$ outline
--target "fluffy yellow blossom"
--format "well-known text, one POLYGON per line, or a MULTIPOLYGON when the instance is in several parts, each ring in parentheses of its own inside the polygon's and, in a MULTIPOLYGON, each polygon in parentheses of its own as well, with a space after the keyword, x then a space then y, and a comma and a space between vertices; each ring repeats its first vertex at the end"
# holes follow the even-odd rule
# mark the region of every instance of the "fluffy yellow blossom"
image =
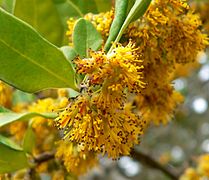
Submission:
POLYGON ((205 155, 200 156, 198 165, 197 169, 198 173, 202 176, 207 177, 209 178, 209 154, 205 154, 205 155))
POLYGON ((208 179, 209 177, 209 154, 203 154, 205 155, 201 155, 198 159, 196 168, 188 168, 181 177, 180 180, 197 180, 208 179))
POLYGON ((128 108, 120 109, 114 108, 114 109, 106 107, 106 108, 102 110, 101 105, 98 106, 96 101, 92 100, 91 97, 86 94, 84 94, 69 104, 67 108, 61 113, 57 119, 60 128, 65 128, 65 138, 70 141, 78 143, 88 150, 92 150, 98 152, 107 153, 109 157, 116 158, 122 155, 129 155, 130 151, 134 144, 138 144, 138 136, 142 134, 145 126, 146 122, 144 122, 128 108))
POLYGON ((170 84, 173 79, 180 71, 180 66, 190 62, 194 62, 198 53, 205 48, 208 43, 208 37, 200 31, 201 22, 199 16, 193 13, 185 1, 181 0, 158 0, 153 1, 145 15, 140 19, 130 24, 124 35, 125 37, 134 39, 138 48, 139 53, 144 65, 143 74, 144 80, 147 84, 146 88, 137 96, 138 110, 141 112, 144 119, 152 121, 156 124, 162 123, 165 124, 170 120, 177 105, 183 101, 183 97, 179 93, 175 92, 170 84))
MULTIPOLYGON (((50 98, 45 98, 47 99, 39 100, 31 105, 31 106, 28 107, 28 110, 31 112, 37 112, 41 113, 46 112, 52 112, 55 108, 55 103, 54 99, 50 98)), ((41 132, 42 128, 42 127, 45 123, 47 126, 53 126, 53 121, 50 119, 45 119, 47 118, 37 116, 37 117, 32 118, 32 127, 38 131, 41 132)))
POLYGON ((194 61, 196 62, 186 64, 184 65, 180 64, 176 64, 175 66, 175 70, 171 75, 171 79, 175 79, 181 77, 186 77, 192 74, 192 72, 200 67, 200 63, 199 65, 198 61, 194 61))
MULTIPOLYGON (((11 123, 9 126, 9 130, 12 136, 13 135, 17 141, 19 141, 23 139, 28 126, 27 123, 28 122, 22 121, 16 121, 18 122, 11 123)), ((28 104, 26 103, 17 103, 16 105, 12 107, 12 111, 19 113, 24 112, 28 109, 27 108, 28 104)))
MULTIPOLYGON (((91 21, 91 22, 95 27, 101 34, 103 38, 103 40, 106 40, 109 34, 110 27, 112 23, 114 17, 114 13, 113 10, 103 13, 95 14, 90 13, 85 15, 84 18, 85 19, 91 21)), ((72 18, 71 18, 67 21, 68 29, 66 33, 66 34, 69 38, 70 46, 72 43, 72 39, 73 29, 75 24, 77 20, 78 19, 72 18)))
POLYGON ((58 145, 56 152, 56 158, 57 158, 61 159, 64 163, 65 168, 66 166, 67 171, 76 175, 80 175, 86 173, 90 168, 94 167, 97 163, 97 159, 96 154, 90 151, 85 151, 82 147, 71 142, 64 141, 60 141, 57 145, 58 145))
POLYGON ((40 164, 36 167, 36 172, 41 173, 47 172, 48 168, 48 162, 44 162, 40 164))
POLYGON ((142 70, 143 68, 142 61, 137 51, 138 49, 131 41, 127 46, 123 47, 122 45, 115 46, 112 52, 106 55, 103 51, 95 52, 90 53, 91 58, 85 59, 79 59, 75 62, 77 66, 77 72, 80 73, 85 74, 89 76, 90 84, 93 85, 102 85, 102 88, 113 91, 118 91, 116 92, 123 90, 125 86, 131 92, 140 92, 141 88, 145 88, 145 84, 142 80, 142 70))
POLYGON ((202 21, 203 23, 204 31, 205 29, 208 34, 209 32, 209 18, 208 14, 209 10, 209 3, 207 0, 205 1, 193 1, 192 0, 191 5, 195 12, 199 13, 202 21))
POLYGON ((112 10, 104 13, 94 14, 90 13, 86 15, 85 16, 84 18, 92 22, 93 24, 96 28, 101 34, 104 40, 106 40, 109 35, 110 26, 111 26, 114 16, 114 11, 112 10))
POLYGON ((145 121, 150 121, 157 125, 161 123, 166 124, 170 121, 173 116, 173 113, 175 109, 178 104, 182 103, 183 99, 183 96, 179 93, 173 90, 173 87, 170 85, 166 85, 163 87, 155 87, 150 94, 140 95, 142 96, 137 96, 136 100, 138 108, 142 115, 143 119, 147 120, 145 121))
POLYGON ((161 62, 165 62, 170 64, 181 63, 183 64, 194 61, 199 51, 203 50, 208 43, 208 37, 200 31, 201 22, 199 16, 188 9, 188 6, 185 1, 177 0, 155 0, 150 6, 146 14, 140 19, 130 25, 125 35, 126 37, 131 38, 137 41, 137 45, 140 46, 142 54, 143 54, 145 63, 152 62, 153 64, 161 62))
POLYGON ((27 123, 25 122, 20 122, 22 121, 18 122, 18 121, 13 123, 9 126, 9 130, 12 136, 13 134, 15 138, 18 142, 19 141, 22 140, 26 131, 27 127, 27 123))
MULTIPOLYGON (((38 116, 31 119, 31 125, 37 137, 36 138, 37 148, 34 149, 34 153, 37 154, 38 154, 42 151, 44 151, 51 150, 54 145, 54 142, 58 136, 57 133, 58 133, 54 125, 54 123, 52 119, 47 119, 43 117, 38 116)), ((59 109, 60 108, 62 108, 66 106, 68 102, 67 97, 59 97, 62 99, 57 100, 50 98, 43 99, 39 100, 28 107, 28 110, 31 112, 36 112, 41 113, 52 112, 59 109)), ((58 94, 60 95, 58 96, 64 95, 64 93, 63 89, 61 93, 61 89, 58 94)))
POLYGON ((6 84, 4 82, 0 81, 0 105, 6 107, 10 107, 11 103, 12 91, 11 87, 10 87, 6 84))
POLYGON ((64 171, 60 170, 58 171, 53 172, 52 176, 52 180, 65 180, 65 175, 64 171))
POLYGON ((146 121, 142 121, 138 115, 132 112, 132 107, 126 105, 128 92, 132 93, 133 92, 138 93, 144 88, 145 84, 142 80, 142 72, 143 66, 138 54, 136 53, 137 49, 131 42, 125 47, 119 45, 113 49, 112 53, 106 55, 102 52, 91 52, 91 57, 87 59, 79 59, 76 61, 78 73, 81 73, 86 75, 87 86, 85 92, 70 103, 64 111, 60 113, 58 118, 56 119, 59 127, 65 129, 65 138, 73 142, 81 144, 85 149, 97 152, 107 153, 109 157, 116 158, 122 155, 128 155, 134 144, 138 144, 138 136, 143 134, 144 128, 146 124, 146 121))
POLYGON ((180 180, 200 180, 200 176, 197 174, 196 170, 192 168, 188 168, 185 172, 180 178, 180 180))

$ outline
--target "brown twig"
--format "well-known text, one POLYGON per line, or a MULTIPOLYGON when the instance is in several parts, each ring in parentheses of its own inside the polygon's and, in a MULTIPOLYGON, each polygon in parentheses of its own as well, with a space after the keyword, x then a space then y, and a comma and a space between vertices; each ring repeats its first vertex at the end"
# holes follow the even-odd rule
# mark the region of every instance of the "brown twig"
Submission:
POLYGON ((55 158, 55 152, 54 151, 52 152, 45 152, 39 155, 34 158, 34 163, 39 164, 43 163, 44 162, 48 161, 55 158))
MULTIPOLYGON (((135 160, 139 161, 144 164, 150 167, 157 169, 161 171, 171 178, 173 180, 178 180, 179 178, 179 173, 176 172, 172 167, 168 166, 164 166, 162 165, 154 159, 146 154, 137 151, 133 151, 132 150, 131 155, 135 160)), ((39 164, 43 163, 44 162, 48 161, 55 158, 55 153, 54 151, 52 152, 46 152, 35 157, 34 159, 34 163, 39 164)))
POLYGON ((138 161, 139 161, 144 164, 152 168, 157 169, 161 171, 168 176, 173 180, 178 180, 179 178, 179 173, 178 173, 170 166, 164 166, 162 165, 154 159, 146 154, 145 154, 141 152, 136 151, 132 151, 131 154, 132 157, 138 161))

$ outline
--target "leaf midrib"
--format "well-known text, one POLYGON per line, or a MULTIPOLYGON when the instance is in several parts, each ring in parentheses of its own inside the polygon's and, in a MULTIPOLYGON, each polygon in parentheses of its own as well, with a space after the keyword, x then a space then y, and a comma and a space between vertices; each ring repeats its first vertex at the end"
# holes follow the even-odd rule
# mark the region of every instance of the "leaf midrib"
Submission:
POLYGON ((84 15, 81 11, 72 1, 68 0, 67 1, 67 3, 74 8, 74 9, 82 18, 84 15))
POLYGON ((59 80, 63 82, 67 85, 69 85, 68 81, 67 81, 61 77, 56 74, 52 71, 39 64, 33 59, 23 54, 12 46, 6 42, 4 40, 0 39, 1 42, 9 48, 16 53, 29 61, 35 65, 49 73, 51 75, 55 77, 59 80))

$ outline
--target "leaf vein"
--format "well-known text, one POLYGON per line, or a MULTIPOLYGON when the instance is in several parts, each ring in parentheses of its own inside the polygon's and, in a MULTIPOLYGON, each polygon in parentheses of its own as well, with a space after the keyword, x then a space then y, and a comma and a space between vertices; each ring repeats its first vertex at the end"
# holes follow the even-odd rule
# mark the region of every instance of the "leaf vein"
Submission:
POLYGON ((67 81, 61 77, 56 74, 52 71, 37 63, 36 61, 29 57, 23 54, 19 51, 3 40, 1 38, 0 41, 1 42, 13 51, 24 58, 28 60, 32 63, 44 70, 53 76, 62 81, 67 85, 69 84, 68 81, 67 81))

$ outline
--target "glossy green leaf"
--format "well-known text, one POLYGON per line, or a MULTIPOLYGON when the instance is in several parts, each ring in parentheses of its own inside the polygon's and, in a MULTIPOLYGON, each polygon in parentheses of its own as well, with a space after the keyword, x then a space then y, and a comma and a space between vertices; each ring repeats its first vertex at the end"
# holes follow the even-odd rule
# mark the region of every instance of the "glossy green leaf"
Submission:
POLYGON ((24 152, 13 142, 7 138, 0 136, 0 174, 5 173, 13 172, 20 169, 26 168, 29 166, 25 152, 24 152))
POLYGON ((91 22, 82 18, 78 20, 74 28, 73 37, 73 43, 75 51, 82 57, 87 57, 89 48, 90 49, 95 50, 97 50, 101 47, 102 43, 102 38, 100 34, 95 28, 91 22))
MULTIPOLYGON (((133 6, 128 14, 128 15, 123 24, 115 40, 115 43, 119 42, 119 41, 123 34, 126 29, 130 23, 136 19, 141 17, 145 13, 149 6, 152 0, 136 0, 133 6)), ((110 52, 112 49, 112 48, 108 51, 110 52)))
POLYGON ((40 116, 48 119, 53 119, 57 117, 57 113, 42 113, 30 112, 22 113, 6 112, 8 113, 5 112, 1 113, 0 114, 0 127, 1 127, 10 123, 20 120, 30 120, 28 119, 32 118, 36 116, 40 116))
POLYGON ((30 92, 34 92, 49 88, 62 88, 67 87, 75 89, 76 88, 74 80, 74 73, 73 69, 71 65, 60 50, 48 42, 39 35, 33 28, 28 25, 0 8, 0 52, 5 52, 0 54, 0 79, 17 88, 23 91, 30 92))
POLYGON ((26 22, 33 26, 42 36, 54 44, 58 46, 60 46, 62 42, 63 38, 64 28, 62 24, 61 19, 57 10, 52 0, 17 0, 16 3, 14 11, 15 16, 16 16, 26 22))
POLYGON ((112 22, 110 30, 108 39, 107 40, 105 46, 105 51, 108 51, 111 46, 112 42, 114 42, 114 41, 116 38, 122 26, 124 21, 125 21, 128 7, 128 0, 122 0, 124 1, 118 0, 116 0, 115 3, 115 16, 113 22, 112 22))
POLYGON ((23 143, 23 147, 24 151, 30 154, 31 154, 33 149, 35 146, 35 134, 32 128, 33 127, 29 127, 26 132, 24 138, 23 143))
POLYGON ((128 0, 128 7, 127 16, 133 6, 136 0, 128 0))

